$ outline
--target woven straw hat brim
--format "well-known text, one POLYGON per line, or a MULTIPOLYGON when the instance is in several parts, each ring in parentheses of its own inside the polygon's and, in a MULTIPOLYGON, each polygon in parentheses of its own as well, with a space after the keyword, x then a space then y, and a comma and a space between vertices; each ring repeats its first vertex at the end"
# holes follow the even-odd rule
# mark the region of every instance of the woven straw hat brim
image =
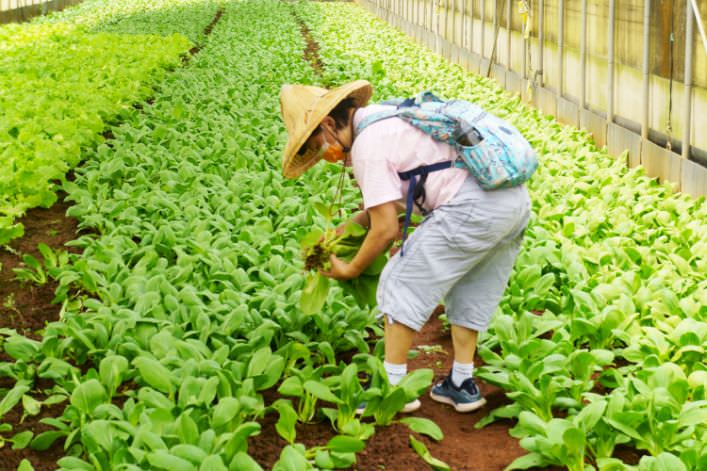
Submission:
POLYGON ((340 102, 349 97, 353 98, 357 107, 365 106, 372 95, 372 88, 369 82, 362 80, 358 80, 332 90, 317 87, 302 85, 283 85, 280 95, 281 113, 289 136, 283 153, 282 168, 283 175, 287 178, 297 178, 319 161, 317 149, 307 150, 302 156, 297 153, 321 122, 340 102))

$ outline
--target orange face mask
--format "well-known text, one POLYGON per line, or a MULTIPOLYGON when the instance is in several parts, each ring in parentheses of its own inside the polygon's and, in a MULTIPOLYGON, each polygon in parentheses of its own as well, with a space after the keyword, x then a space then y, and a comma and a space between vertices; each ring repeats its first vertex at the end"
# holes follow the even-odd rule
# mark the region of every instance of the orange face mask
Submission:
POLYGON ((331 143, 326 140, 320 149, 318 155, 318 157, 323 159, 331 163, 335 163, 346 159, 346 155, 350 149, 343 147, 339 141, 335 136, 336 142, 331 143))
POLYGON ((331 163, 335 163, 346 159, 346 154, 342 146, 338 143, 332 144, 325 142, 319 151, 319 156, 325 160, 331 163))

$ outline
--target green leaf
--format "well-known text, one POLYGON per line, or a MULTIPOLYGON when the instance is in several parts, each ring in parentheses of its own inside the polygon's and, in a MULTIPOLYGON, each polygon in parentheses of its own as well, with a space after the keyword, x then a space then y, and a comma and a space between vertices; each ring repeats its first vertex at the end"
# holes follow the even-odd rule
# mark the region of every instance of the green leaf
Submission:
POLYGON ((89 380, 78 385, 71 395, 71 404, 84 414, 90 415, 97 406, 107 401, 107 396, 103 387, 99 381, 95 379, 89 379, 89 380))
MULTIPOLYGON (((228 471, 228 469, 219 455, 210 455, 202 461, 198 471, 228 471)), ((241 469, 245 470, 258 469, 260 468, 248 468, 244 466, 240 466, 233 469, 241 469)))
POLYGON ((543 467, 552 464, 552 463, 546 460, 542 455, 533 452, 522 456, 516 459, 503 469, 505 471, 518 470, 539 467, 543 467))
POLYGON ((328 296, 329 286, 329 282, 328 278, 316 272, 312 272, 306 276, 304 289, 302 291, 300 299, 300 308, 303 313, 309 315, 320 313, 328 296))
POLYGON ((214 409, 211 424, 212 427, 217 428, 225 425, 235 418, 241 408, 241 403, 236 397, 226 397, 220 399, 214 409))
POLYGON ((328 386, 320 382, 312 380, 308 380, 303 384, 304 389, 311 394, 321 400, 333 403, 340 404, 342 401, 335 395, 331 391, 328 386))
POLYGON ((326 447, 333 452, 337 452, 348 453, 352 452, 355 453, 361 451, 365 448, 365 444, 363 441, 356 438, 344 435, 337 435, 330 440, 327 444, 326 447))
POLYGON ((147 357, 142 356, 134 359, 133 362, 136 366, 142 379, 150 386, 157 390, 169 394, 173 394, 174 386, 171 379, 173 374, 157 360, 147 357))
POLYGON ((249 363, 248 369, 246 375, 247 377, 251 377, 259 375, 265 371, 269 364, 272 353, 269 347, 265 347, 260 349, 253 354, 249 363))
POLYGON ((307 460, 302 452, 301 452, 293 445, 287 445, 282 451, 279 459, 273 466, 272 471, 303 471, 312 469, 312 467, 307 460))
POLYGON ((682 461, 674 455, 668 452, 661 452, 657 457, 647 456, 643 456, 639 463, 638 469, 641 471, 687 471, 687 469, 682 461))
POLYGON ((317 450, 315 457, 315 464, 318 468, 323 469, 335 469, 335 464, 329 451, 327 450, 317 450))
POLYGON ((4 341, 3 347, 6 353, 15 360, 30 362, 33 360, 39 349, 39 342, 17 335, 15 335, 8 338, 4 341))
POLYGON ((287 378, 283 381, 278 389, 279 393, 286 396, 290 396, 301 397, 304 392, 301 379, 295 376, 292 376, 287 378))
POLYGON ((430 419, 418 417, 407 417, 400 420, 400 422, 408 426, 412 431, 426 435, 438 441, 443 439, 444 435, 438 425, 430 419))
POLYGON ((57 463, 60 467, 69 470, 95 471, 95 467, 83 460, 76 457, 72 457, 64 457, 58 460, 57 463))
POLYGON ((23 459, 20 463, 17 469, 17 471, 34 471, 34 469, 32 465, 29 460, 25 459, 23 459))
POLYGON ((46 450, 51 447, 55 440, 61 437, 66 436, 66 432, 60 431, 46 431, 36 436, 31 442, 30 447, 35 450, 42 451, 46 450))
POLYGON ((278 400, 273 406, 279 413, 279 419, 275 426, 276 430, 281 437, 291 444, 294 443, 296 436, 296 430, 295 426, 297 421, 297 413, 292 406, 291 402, 288 400, 278 400))
POLYGON ((22 397, 22 402, 23 408, 26 414, 32 416, 39 414, 41 407, 42 403, 36 400, 27 394, 22 397))
POLYGON ((31 441, 33 437, 33 433, 31 430, 27 430, 16 434, 9 440, 13 443, 12 449, 22 449, 27 447, 31 441))
POLYGON ((99 366, 99 376, 101 381, 105 386, 111 395, 116 391, 122 382, 129 366, 128 360, 125 357, 117 355, 109 355, 102 359, 99 366))
POLYGON ((590 432, 600 420, 606 409, 607 404, 605 400, 595 400, 584 407, 576 417, 574 421, 579 427, 582 430, 586 433, 590 432))
MULTIPOLYGON (((246 452, 242 451, 235 454, 230 464, 230 470, 247 471, 263 471, 261 466, 252 458, 246 453, 246 452)), ((209 471, 211 470, 205 469, 201 469, 198 471, 209 471)), ((219 471, 215 469, 214 469, 214 471, 219 471)))
POLYGON ((169 450, 172 455, 182 458, 190 462, 195 465, 199 465, 206 460, 208 456, 207 452, 200 448, 194 445, 186 444, 177 444, 169 450))
POLYGON ((412 435, 409 436, 410 443, 413 449, 427 464, 431 466, 433 470, 438 471, 451 471, 451 468, 445 463, 437 458, 433 457, 423 442, 419 441, 412 435))
POLYGON ((0 402, 0 417, 4 416, 7 412, 11 410, 22 398, 25 393, 29 391, 30 388, 28 383, 25 381, 19 381, 11 390, 7 392, 0 402))
POLYGON ((409 401, 416 398, 431 385, 434 375, 433 369, 425 368, 415 369, 413 372, 407 374, 400 382, 398 386, 406 391, 407 396, 409 401))
POLYGON ((192 463, 182 458, 175 456, 164 450, 157 450, 147 454, 146 457, 150 465, 158 469, 162 469, 172 471, 197 471, 197 468, 192 463))
POLYGON ((196 445, 199 440, 199 430, 195 421, 190 417, 188 412, 184 411, 180 416, 175 423, 176 427, 176 432, 182 443, 186 443, 196 445))

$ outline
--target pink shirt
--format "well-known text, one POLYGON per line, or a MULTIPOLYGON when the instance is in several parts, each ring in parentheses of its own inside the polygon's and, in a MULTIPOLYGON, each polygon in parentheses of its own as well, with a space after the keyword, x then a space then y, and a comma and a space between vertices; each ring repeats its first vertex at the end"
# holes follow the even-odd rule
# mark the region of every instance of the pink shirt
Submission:
MULTIPOLYGON (((456 159, 456 153, 451 146, 434 140, 428 135, 399 118, 393 117, 373 123, 363 130, 354 140, 351 151, 352 164, 355 177, 362 191, 365 209, 392 201, 402 200, 406 197, 409 182, 400 179, 396 172, 406 171, 420 166, 456 159)), ((451 168, 430 173, 425 184, 426 198, 424 205, 425 209, 432 210, 449 201, 457 192, 469 174, 467 170, 458 168, 451 168)), ((392 108, 392 106, 374 104, 357 110, 354 115, 354 129, 363 118, 372 113, 392 108)))

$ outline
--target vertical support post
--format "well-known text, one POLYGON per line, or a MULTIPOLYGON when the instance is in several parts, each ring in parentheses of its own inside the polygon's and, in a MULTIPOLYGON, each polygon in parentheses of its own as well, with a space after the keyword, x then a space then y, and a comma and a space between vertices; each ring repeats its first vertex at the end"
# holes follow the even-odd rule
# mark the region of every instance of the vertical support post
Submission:
POLYGON ((688 160, 690 155, 691 117, 692 97, 693 52, 695 15, 691 5, 690 0, 687 0, 686 13, 686 36, 685 41, 686 47, 685 56, 684 89, 684 107, 682 151, 681 156, 688 160))
POLYGON ((608 76, 607 99, 607 121, 612 124, 614 120, 614 93, 615 81, 614 77, 615 39, 615 0, 609 0, 609 17, 608 21, 609 25, 608 38, 608 76))
POLYGON ((493 27, 492 32, 493 36, 492 50, 489 56, 489 72, 487 72, 487 76, 490 76, 490 71, 496 58, 494 53, 497 47, 498 35, 497 37, 496 33, 500 20, 498 17, 498 0, 494 0, 493 15, 493 27))
MULTIPOLYGON (((523 24, 525 25, 521 25, 521 31, 523 40, 522 45, 523 45, 522 64, 522 78, 528 80, 527 67, 528 43, 530 42, 526 38, 526 33, 525 29, 527 28, 527 24, 523 24)), ((531 12, 529 8, 527 13, 529 16, 531 12)))
POLYGON ((470 0, 471 2, 470 8, 469 39, 469 47, 470 51, 474 52, 474 9, 475 11, 474 6, 475 0, 470 0))
POLYGON ((485 9, 486 11, 485 5, 485 1, 481 2, 480 16, 481 38, 480 43, 481 41, 480 50, 481 54, 481 58, 485 58, 485 9))
POLYGON ((539 80, 538 85, 542 87, 544 82, 543 75, 545 72, 543 69, 543 56, 545 53, 544 42, 545 44, 545 4, 544 0, 540 0, 540 3, 538 5, 538 71, 536 72, 539 76, 539 80))
POLYGON ((565 23, 564 19, 565 15, 565 0, 559 0, 558 10, 558 97, 563 97, 564 93, 564 31, 565 23))
POLYGON ((511 55, 511 43, 512 37, 511 33, 512 23, 512 0, 506 0, 506 10, 507 14, 506 21, 507 39, 507 43, 506 47, 507 51, 506 58, 507 56, 507 69, 509 72, 512 68, 511 55))
POLYGON ((435 24, 435 33, 436 31, 435 40, 435 49, 437 54, 441 54, 440 28, 440 16, 439 12, 441 0, 434 0, 435 4, 434 12, 435 24))
POLYGON ((457 0, 454 0, 454 9, 452 12, 452 44, 456 44, 457 42, 457 0))
POLYGON ((644 140, 648 140, 649 112, 649 70, 650 66, 649 62, 650 44, 650 10, 651 1, 644 1, 643 37, 643 114, 641 128, 641 136, 644 140))
POLYGON ((581 50, 580 54, 581 60, 581 80, 580 103, 580 109, 586 109, 586 85, 587 63, 587 0, 582 0, 581 17, 582 15, 581 24, 581 44, 580 48, 581 50))
POLYGON ((462 0, 461 24, 461 32, 460 30, 461 38, 461 46, 463 49, 467 49, 467 20, 468 22, 467 15, 467 0, 462 0))

